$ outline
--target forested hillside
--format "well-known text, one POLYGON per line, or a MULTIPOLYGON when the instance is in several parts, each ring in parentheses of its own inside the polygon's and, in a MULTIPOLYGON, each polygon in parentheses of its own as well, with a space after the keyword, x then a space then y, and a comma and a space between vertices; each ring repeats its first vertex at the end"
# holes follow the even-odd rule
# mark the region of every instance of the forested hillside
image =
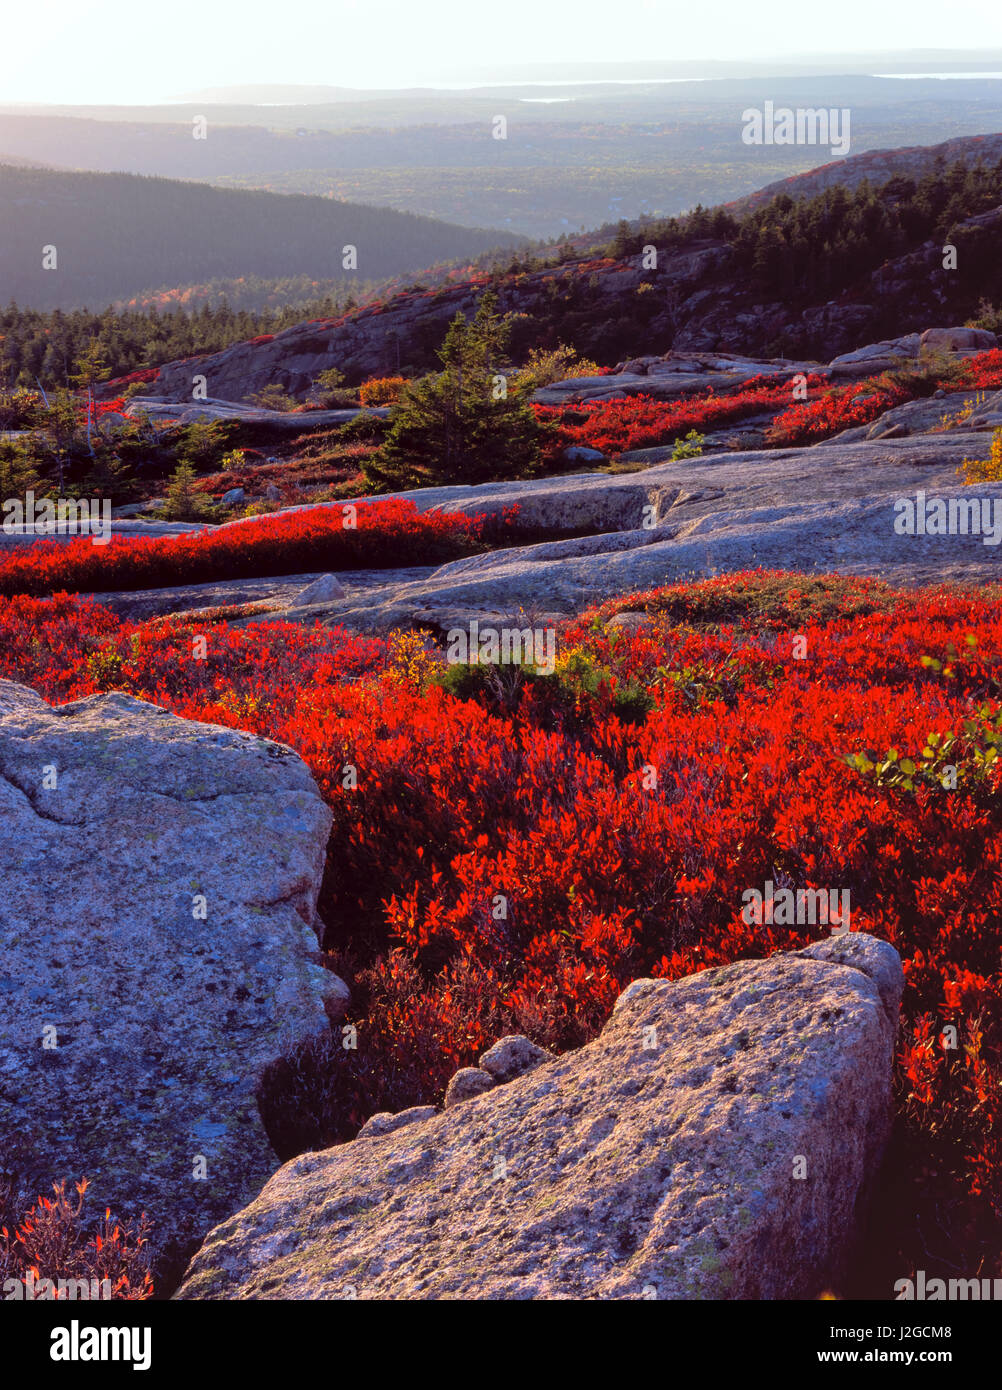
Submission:
POLYGON ((100 314, 81 309, 69 312, 22 309, 13 302, 0 310, 0 387, 15 385, 48 389, 67 385, 75 363, 95 340, 101 345, 103 361, 116 378, 170 360, 222 349, 234 343, 277 332, 307 317, 335 316, 351 306, 352 300, 346 291, 340 299, 328 296, 282 308, 259 310, 240 309, 227 303, 191 309, 180 306, 161 311, 155 307, 117 312, 109 308, 100 314))
POLYGON ((633 255, 652 242, 660 248, 680 248, 710 236, 729 244, 728 268, 740 273, 744 286, 764 295, 806 296, 843 291, 860 275, 910 251, 931 237, 945 241, 954 235, 964 244, 967 273, 976 265, 990 277, 998 260, 994 240, 972 236, 958 229, 961 223, 1002 204, 1002 162, 969 164, 959 160, 946 167, 945 162, 918 180, 897 175, 879 185, 865 179, 851 192, 842 183, 797 200, 784 191, 753 211, 735 215, 725 208, 696 211, 685 218, 651 222, 637 229, 621 223, 611 242, 610 251, 618 257, 633 255))
POLYGON ((241 274, 274 277, 305 275, 354 285, 458 258, 467 258, 513 239, 498 231, 479 231, 387 209, 306 196, 283 196, 259 191, 223 190, 193 183, 123 174, 72 173, 0 165, 0 303, 14 299, 35 308, 101 308, 144 291, 231 276, 237 266, 241 274), (343 247, 356 247, 356 268, 345 270, 343 247), (43 267, 54 259, 43 248, 56 247, 55 268, 43 267))

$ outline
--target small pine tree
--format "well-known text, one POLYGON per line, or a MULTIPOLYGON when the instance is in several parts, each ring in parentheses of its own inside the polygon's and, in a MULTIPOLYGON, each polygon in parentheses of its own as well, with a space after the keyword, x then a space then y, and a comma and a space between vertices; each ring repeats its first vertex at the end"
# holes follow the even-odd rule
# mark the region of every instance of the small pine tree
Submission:
POLYGON ((284 386, 278 383, 272 383, 250 396, 251 402, 260 409, 283 412, 289 412, 296 408, 297 403, 284 386))
POLYGON ((39 414, 44 451, 54 460, 58 478, 59 496, 64 495, 67 481, 73 464, 84 454, 85 444, 76 400, 70 391, 58 389, 49 393, 47 405, 39 414))
POLYGON ((228 438, 232 431, 228 424, 218 420, 196 420, 182 428, 177 438, 176 453, 178 460, 191 465, 194 470, 212 470, 218 467, 221 457, 225 454, 228 438))
POLYGON ((506 376, 501 370, 509 334, 509 319, 497 314, 497 296, 489 291, 482 296, 472 322, 457 313, 438 353, 443 370, 407 384, 391 414, 388 434, 380 455, 362 465, 369 482, 381 487, 401 488, 450 483, 473 483, 530 476, 539 466, 539 426, 528 402, 528 392, 520 387, 513 372, 506 376))
POLYGON ((112 375, 107 363, 104 349, 98 339, 91 339, 86 349, 75 360, 76 371, 69 378, 72 384, 84 390, 91 390, 95 385, 107 380, 112 375))
POLYGON ((637 239, 632 230, 629 222, 624 219, 618 222, 615 234, 610 244, 610 253, 615 259, 624 260, 632 254, 637 239))
POLYGON ((27 440, 0 440, 0 499, 22 497, 30 488, 38 495, 45 495, 49 485, 44 479, 45 461, 30 435, 27 440))
POLYGON ((169 479, 162 513, 165 519, 179 521, 191 521, 205 519, 212 513, 212 501, 203 493, 196 490, 194 486, 197 476, 192 464, 180 461, 169 479))

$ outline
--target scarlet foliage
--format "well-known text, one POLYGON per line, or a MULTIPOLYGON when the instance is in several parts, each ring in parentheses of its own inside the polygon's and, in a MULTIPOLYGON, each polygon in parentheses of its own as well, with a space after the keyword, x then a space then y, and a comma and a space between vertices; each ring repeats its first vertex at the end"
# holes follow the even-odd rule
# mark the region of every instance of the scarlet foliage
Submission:
MULTIPOLYGON (((118 1224, 107 1209, 103 1220, 88 1232, 83 1219, 83 1206, 88 1183, 85 1179, 75 1185, 76 1201, 67 1196, 64 1181, 53 1185, 53 1198, 40 1197, 28 1211, 12 1219, 11 1228, 0 1221, 0 1287, 9 1279, 24 1283, 23 1298, 77 1298, 80 1288, 66 1288, 65 1281, 83 1281, 86 1288, 84 1296, 143 1301, 152 1297, 153 1289, 149 1266, 148 1223, 144 1217, 137 1223, 118 1224)), ((0 1190, 0 1217, 8 1217, 9 1189, 0 1190)))
POLYGON ((769 443, 776 446, 788 446, 813 443, 844 430, 872 422, 885 411, 906 401, 909 393, 902 389, 880 389, 867 381, 840 388, 832 388, 814 400, 796 404, 776 417, 768 432, 769 443))
MULTIPOLYGON (((586 402, 569 407, 532 406, 539 420, 559 425, 559 448, 574 445, 596 448, 607 454, 655 446, 680 438, 690 430, 717 427, 782 404, 791 399, 790 377, 761 376, 750 379, 740 390, 727 394, 708 393, 661 402, 648 396, 622 397, 586 402)), ((807 390, 816 392, 824 383, 824 377, 812 375, 807 378, 807 390)))
POLYGON ((121 413, 125 407, 125 401, 123 397, 117 397, 112 399, 103 401, 94 401, 93 406, 93 412, 95 416, 99 418, 109 413, 121 413))
POLYGON ((159 374, 160 369, 155 367, 135 371, 100 384, 95 390, 95 394, 103 394, 110 391, 114 396, 128 386, 137 383, 147 384, 156 379, 159 374))
POLYGON ((971 388, 978 389, 996 389, 1002 386, 1002 349, 996 348, 972 356, 964 360, 954 384, 961 389, 971 388))
MULTIPOLYGON (((882 375, 841 387, 832 387, 814 400, 798 403, 775 418, 767 436, 769 443, 778 447, 813 443, 849 428, 870 423, 885 411, 910 399, 909 390, 882 375)), ((940 386, 949 390, 994 389, 1002 385, 1002 349, 994 349, 963 360, 949 378, 941 379, 940 386)))
MULTIPOLYGON (((828 385, 826 376, 811 373, 801 384, 807 399, 791 401, 793 376, 775 374, 750 378, 740 389, 723 394, 709 392, 665 402, 646 396, 620 397, 565 406, 532 406, 539 421, 556 427, 546 447, 547 458, 555 459, 568 444, 595 448, 609 454, 656 446, 682 438, 688 431, 716 428, 790 402, 788 408, 776 414, 765 435, 771 446, 790 446, 813 443, 849 428, 873 422, 881 413, 912 398, 907 388, 883 376, 865 379, 842 386, 828 385)), ((940 385, 952 390, 993 389, 1002 386, 1002 349, 995 349, 964 359, 940 385)))
MULTIPOLYGON (((79 592, 105 592, 120 589, 141 589, 207 582, 217 579, 438 563, 476 549, 489 524, 485 521, 434 512, 420 513, 411 501, 385 500, 357 507, 325 506, 167 538, 113 537, 108 545, 97 545, 90 535, 61 540, 45 540, 0 552, 0 594, 46 595, 64 589, 79 592)), ((516 513, 513 507, 493 527, 510 523, 516 513)))
MULTIPOLYGON (((959 1189, 1002 1221, 1002 991, 997 928, 1002 915, 1002 802, 994 747, 1002 708, 1002 627, 997 596, 945 589, 904 592, 873 582, 750 572, 618 600, 566 629, 556 671, 504 699, 458 699, 428 679, 424 659, 407 645, 278 623, 243 629, 211 624, 207 662, 190 661, 190 627, 181 618, 134 625, 68 597, 0 600, 0 675, 27 682, 55 701, 120 687, 192 718, 251 730, 299 749, 335 815, 321 909, 333 964, 352 979, 360 1049, 328 1057, 311 1093, 319 1114, 312 1144, 348 1139, 369 1114, 439 1099, 450 1075, 503 1032, 521 1032, 554 1049, 578 1045, 599 1030, 621 988, 638 976, 677 978, 711 966, 806 945, 826 928, 744 922, 742 893, 765 883, 851 891, 851 926, 893 942, 904 961, 907 980, 895 1070, 899 1112, 909 1132, 937 1146, 959 1189), (886 749, 900 768, 950 737, 955 787, 929 780, 893 785, 879 776, 886 749), (623 606, 647 609, 654 626, 634 634, 605 628, 603 618, 623 606), (620 718, 627 689, 644 693, 646 717, 620 718), (873 755, 870 775, 846 761, 861 752, 873 755), (357 787, 345 787, 344 765, 357 768, 357 787), (956 1049, 942 1042, 950 1026, 957 1029, 956 1049)), ((296 1150, 295 1119, 279 1106, 269 1116, 288 1152, 296 1150)))

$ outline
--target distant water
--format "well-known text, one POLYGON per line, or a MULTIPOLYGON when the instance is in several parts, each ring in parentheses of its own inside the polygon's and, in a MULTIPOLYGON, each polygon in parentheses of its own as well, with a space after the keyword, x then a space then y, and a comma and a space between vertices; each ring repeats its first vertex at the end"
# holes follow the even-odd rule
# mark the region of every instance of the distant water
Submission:
POLYGON ((1002 79, 1002 72, 957 72, 949 73, 937 72, 935 73, 909 73, 905 74, 895 73, 872 74, 876 77, 906 80, 917 79, 934 79, 947 80, 966 79, 970 80, 983 79, 1002 79))
MULTIPOLYGON (((587 78, 552 80, 502 80, 490 83, 478 81, 462 82, 436 82, 418 83, 409 88, 365 88, 369 92, 378 92, 389 96, 403 90, 432 92, 439 91, 458 91, 501 90, 531 87, 556 88, 565 87, 592 88, 600 86, 663 85, 712 81, 711 77, 661 77, 597 79, 587 78)), ((1002 79, 1002 71, 984 72, 960 72, 898 73, 878 73, 869 75, 878 78, 906 80, 932 79, 949 80, 1002 79)), ((324 104, 305 100, 289 100, 280 102, 258 102, 252 104, 264 107, 283 107, 324 104)), ((575 97, 520 98, 524 102, 549 103, 575 101, 575 97)), ((192 98, 175 98, 157 103, 161 105, 192 105, 192 98)))
POLYGON ((629 79, 624 78, 606 79, 583 78, 562 80, 512 80, 489 83, 442 83, 428 84, 436 89, 455 90, 475 90, 482 88, 541 86, 546 87, 569 87, 611 85, 642 85, 669 84, 687 82, 703 82, 711 79, 703 77, 649 77, 629 79))
MULTIPOLYGON (((438 91, 460 91, 501 90, 530 87, 549 88, 642 85, 658 85, 691 82, 703 82, 711 79, 700 77, 665 78, 652 77, 639 79, 600 79, 501 81, 491 83, 475 82, 439 82, 417 83, 409 87, 380 88, 368 87, 362 90, 391 96, 403 91, 433 92, 438 91)), ((299 99, 279 102, 257 102, 252 104, 264 107, 286 107, 300 105, 321 105, 326 103, 299 99)), ((523 98, 520 100, 541 102, 574 101, 574 97, 542 98, 523 98)), ((180 104, 191 105, 192 99, 180 98, 158 103, 162 105, 180 104)))

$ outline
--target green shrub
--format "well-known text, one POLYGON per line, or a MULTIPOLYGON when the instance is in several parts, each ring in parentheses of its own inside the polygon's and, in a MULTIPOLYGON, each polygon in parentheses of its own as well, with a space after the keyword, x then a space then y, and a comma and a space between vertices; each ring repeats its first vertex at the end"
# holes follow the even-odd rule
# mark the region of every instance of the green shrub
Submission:
POLYGON ((618 680, 610 669, 579 647, 557 658, 553 672, 543 672, 530 663, 452 663, 431 673, 429 683, 441 687, 456 698, 477 701, 489 708, 511 710, 517 706, 524 690, 529 689, 542 710, 559 716, 561 721, 588 721, 606 713, 613 714, 626 724, 642 724, 654 706, 654 699, 640 682, 634 679, 618 680))
POLYGON ((574 348, 562 344, 553 349, 535 348, 531 350, 524 366, 518 374, 517 380, 520 388, 531 391, 574 377, 596 375, 599 371, 598 364, 588 359, 579 358, 574 348))
POLYGON ((29 489, 40 496, 46 494, 47 486, 42 477, 45 461, 38 449, 36 441, 31 436, 26 440, 0 440, 0 499, 23 497, 29 489))
POLYGON ((261 409, 283 412, 289 412, 295 409, 298 403, 295 398, 290 395, 285 386, 277 383, 272 383, 259 391, 252 394, 250 398, 253 404, 261 409))
POLYGON ((671 456, 672 461, 676 461, 701 456, 705 442, 705 437, 692 428, 684 438, 675 441, 671 456))
POLYGON ((943 351, 923 349, 917 360, 886 371, 876 379, 876 386, 903 390, 913 399, 932 396, 939 387, 947 386, 960 376, 963 366, 962 361, 943 351))
POLYGON ((197 471, 215 470, 226 451, 230 430, 226 422, 214 420, 197 420, 180 428, 176 439, 165 439, 165 443, 171 448, 177 460, 190 465, 197 471))
POLYGON ((195 488, 196 472, 189 462, 181 462, 177 466, 170 478, 161 514, 165 520, 180 521, 194 521, 207 519, 214 514, 214 507, 210 498, 195 488))
POLYGON ((389 429, 389 422, 383 417, 368 413, 364 413, 338 427, 336 433, 338 441, 342 443, 372 443, 382 441, 386 436, 389 429))
POLYGON ((976 315, 966 321, 966 326, 985 329, 1002 337, 1002 307, 997 308, 986 299, 982 298, 979 303, 976 315))
POLYGON ((0 431, 15 431, 27 429, 36 423, 39 408, 42 404, 41 399, 34 391, 18 388, 0 388, 0 431))

